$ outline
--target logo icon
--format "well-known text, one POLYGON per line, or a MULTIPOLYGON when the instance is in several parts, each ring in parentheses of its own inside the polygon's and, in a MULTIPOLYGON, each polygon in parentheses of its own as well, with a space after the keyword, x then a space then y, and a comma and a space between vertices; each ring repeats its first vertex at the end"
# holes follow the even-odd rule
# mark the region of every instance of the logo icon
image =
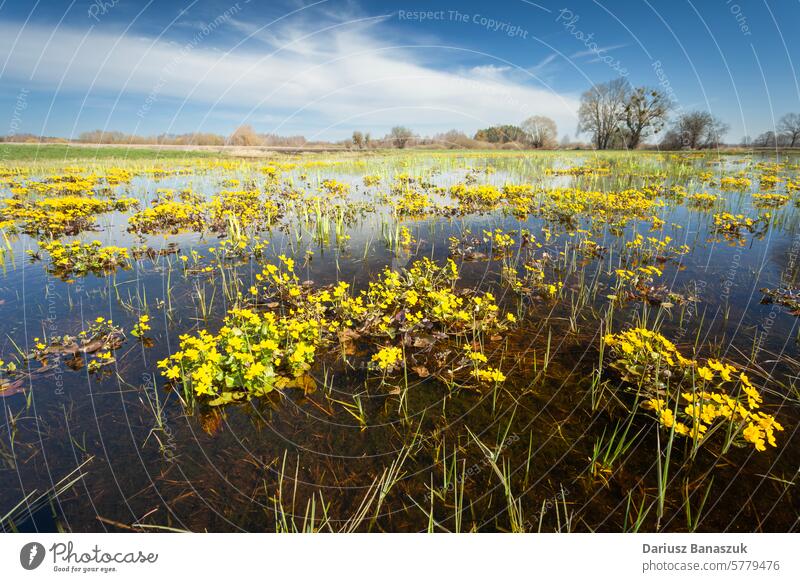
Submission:
POLYGON ((33 570, 40 566, 45 557, 45 549, 43 545, 37 542, 29 542, 23 546, 20 552, 20 562, 23 568, 27 570, 33 570))

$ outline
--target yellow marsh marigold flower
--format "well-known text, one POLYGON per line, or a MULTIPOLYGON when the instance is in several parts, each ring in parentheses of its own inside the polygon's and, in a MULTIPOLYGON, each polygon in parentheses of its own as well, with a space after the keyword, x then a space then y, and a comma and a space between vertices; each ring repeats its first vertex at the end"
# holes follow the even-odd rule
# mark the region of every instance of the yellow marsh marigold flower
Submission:
POLYGON ((743 436, 745 440, 755 445, 756 451, 766 451, 765 441, 763 437, 763 430, 752 422, 743 430, 743 436))
POLYGON ((709 368, 704 366, 697 369, 698 376, 702 379, 708 381, 713 380, 714 376, 713 371, 709 368))
POLYGON ((382 348, 381 350, 372 356, 371 361, 376 363, 381 370, 387 370, 403 360, 402 350, 397 347, 391 346, 382 348))
POLYGON ((506 376, 499 370, 495 368, 489 368, 476 370, 474 374, 478 379, 487 382, 501 383, 506 380, 506 376))

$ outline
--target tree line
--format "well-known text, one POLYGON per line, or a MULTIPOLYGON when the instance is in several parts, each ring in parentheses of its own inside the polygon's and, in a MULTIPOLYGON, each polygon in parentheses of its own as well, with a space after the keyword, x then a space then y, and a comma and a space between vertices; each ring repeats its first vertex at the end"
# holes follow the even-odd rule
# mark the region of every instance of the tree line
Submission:
MULTIPOLYGON (((645 86, 633 87, 624 77, 603 83, 596 84, 582 94, 579 108, 577 133, 589 136, 593 149, 636 149, 645 145, 652 138, 660 138, 657 143, 660 148, 670 150, 715 148, 721 146, 730 126, 707 111, 680 111, 664 90, 645 86), (671 113, 676 114, 670 122, 671 113)), ((557 128, 553 119, 542 116, 532 116, 519 125, 501 125, 479 130, 474 137, 475 141, 496 144, 514 144, 521 147, 544 148, 556 148, 557 128)), ((741 145, 755 147, 800 147, 800 113, 788 113, 780 119, 774 131, 767 131, 753 140, 746 137, 741 145)), ((573 147, 566 135, 561 143, 562 147, 573 147)))
MULTIPOLYGON (((633 87, 624 77, 595 85, 581 95, 578 117, 577 135, 588 135, 592 149, 638 149, 658 138, 657 145, 662 149, 672 150, 713 148, 721 146, 730 126, 706 111, 684 111, 676 106, 664 90, 645 86, 633 87)), ((334 142, 309 142, 302 136, 283 136, 257 133, 251 125, 240 125, 228 137, 210 133, 165 134, 146 137, 115 131, 96 130, 79 134, 78 142, 122 145, 141 144, 219 146, 225 145, 286 147, 333 146, 351 149, 425 147, 469 149, 484 148, 525 149, 583 148, 586 144, 571 141, 566 134, 559 143, 557 123, 549 117, 535 114, 516 125, 498 125, 478 130, 472 137, 456 129, 429 137, 419 136, 405 126, 394 126, 383 138, 373 138, 369 132, 354 131, 349 139, 334 142)), ((779 120, 774 130, 767 131, 752 139, 745 137, 741 145, 751 147, 800 147, 800 113, 788 113, 779 120)), ((28 133, 0 138, 0 141, 68 141, 63 139, 35 137, 28 133)))

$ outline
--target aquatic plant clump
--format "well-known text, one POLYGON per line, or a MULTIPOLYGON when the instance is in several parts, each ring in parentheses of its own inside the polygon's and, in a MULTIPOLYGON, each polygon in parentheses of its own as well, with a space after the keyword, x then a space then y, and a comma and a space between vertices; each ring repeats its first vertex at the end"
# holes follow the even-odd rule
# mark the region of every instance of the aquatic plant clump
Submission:
POLYGON ((76 240, 66 244, 57 240, 47 243, 39 242, 40 248, 49 254, 50 258, 49 270, 54 274, 61 277, 68 277, 72 275, 82 276, 89 273, 100 274, 113 271, 119 267, 128 268, 129 253, 127 248, 112 246, 103 246, 101 241, 95 240, 89 243, 76 240))
POLYGON ((194 335, 185 334, 180 337, 180 351, 157 363, 168 380, 180 380, 193 396, 212 406, 224 404, 249 396, 263 396, 275 389, 281 389, 291 385, 310 368, 318 348, 324 340, 322 329, 326 322, 310 311, 298 310, 284 316, 269 312, 261 314, 249 309, 234 309, 229 313, 217 335, 202 329, 194 335))
POLYGON ((642 327, 604 336, 604 344, 612 349, 610 365, 624 382, 636 387, 639 393, 645 397, 642 407, 654 412, 660 425, 682 436, 689 437, 699 444, 705 443, 715 429, 720 427, 730 441, 751 443, 757 451, 766 451, 766 444, 777 447, 775 433, 785 430, 775 417, 759 410, 763 398, 746 373, 735 366, 709 358, 703 366, 695 360, 685 358, 673 343, 657 332, 642 327))
POLYGON ((124 212, 136 207, 139 203, 138 199, 126 198, 115 200, 66 195, 58 197, 31 201, 19 199, 4 199, 6 206, 2 211, 3 219, 13 221, 12 224, 23 232, 35 236, 46 234, 50 236, 75 235, 94 226, 97 215, 114 211, 124 212))
POLYGON ((128 221, 130 231, 140 233, 178 232, 182 230, 203 230, 207 225, 203 215, 204 206, 186 202, 170 201, 164 201, 147 208, 131 216, 128 221))
MULTIPOLYGON (((507 329, 516 320, 510 313, 502 321, 493 294, 453 290, 459 269, 451 260, 442 268, 428 259, 422 259, 400 273, 388 269, 357 296, 350 295, 347 283, 339 283, 331 288, 315 289, 299 284, 293 260, 282 255, 280 266, 268 265, 259 276, 263 289, 254 288, 251 293, 279 299, 280 311, 259 311, 257 306, 231 309, 216 335, 205 330, 180 336, 180 350, 158 363, 167 380, 182 382, 189 395, 211 405, 224 404, 250 396, 263 396, 275 389, 308 385, 308 380, 301 379, 315 362, 319 348, 340 338, 398 339, 412 346, 428 348, 447 339, 467 338, 471 341, 483 334, 496 334, 507 329), (428 338, 421 347, 411 333, 425 333, 428 338)), ((384 346, 370 359, 382 371, 391 370, 405 358, 399 346, 384 346)), ((506 378, 498 369, 466 367, 457 363, 455 367, 483 382, 502 382, 506 378)))
POLYGON ((24 357, 33 360, 37 360, 43 364, 43 370, 47 370, 52 360, 67 358, 65 362, 71 369, 76 370, 86 367, 89 372, 94 373, 116 362, 114 351, 121 347, 125 339, 124 330, 110 319, 99 316, 92 321, 84 325, 84 329, 74 335, 68 334, 46 338, 33 338, 33 348, 24 357))
POLYGON ((349 314, 361 321, 360 331, 393 337, 399 333, 422 329, 433 330, 447 334, 459 335, 466 332, 483 333, 497 332, 506 329, 506 324, 498 318, 499 311, 494 295, 489 292, 480 293, 469 290, 456 291, 455 284, 458 278, 458 266, 450 259, 442 268, 429 259, 425 258, 414 263, 409 269, 398 272, 386 269, 376 281, 370 283, 368 290, 362 295, 363 301, 349 314))

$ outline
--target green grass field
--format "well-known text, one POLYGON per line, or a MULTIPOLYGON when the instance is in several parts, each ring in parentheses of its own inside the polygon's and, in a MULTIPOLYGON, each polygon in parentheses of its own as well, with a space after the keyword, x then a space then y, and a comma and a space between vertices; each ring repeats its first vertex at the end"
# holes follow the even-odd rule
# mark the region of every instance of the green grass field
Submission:
POLYGON ((178 159, 196 158, 227 157, 226 153, 215 151, 138 147, 130 148, 122 146, 77 146, 66 144, 28 144, 2 143, 0 147, 0 163, 19 162, 52 161, 61 160, 66 161, 75 160, 85 161, 118 159, 122 160, 167 159, 171 160, 178 159))

